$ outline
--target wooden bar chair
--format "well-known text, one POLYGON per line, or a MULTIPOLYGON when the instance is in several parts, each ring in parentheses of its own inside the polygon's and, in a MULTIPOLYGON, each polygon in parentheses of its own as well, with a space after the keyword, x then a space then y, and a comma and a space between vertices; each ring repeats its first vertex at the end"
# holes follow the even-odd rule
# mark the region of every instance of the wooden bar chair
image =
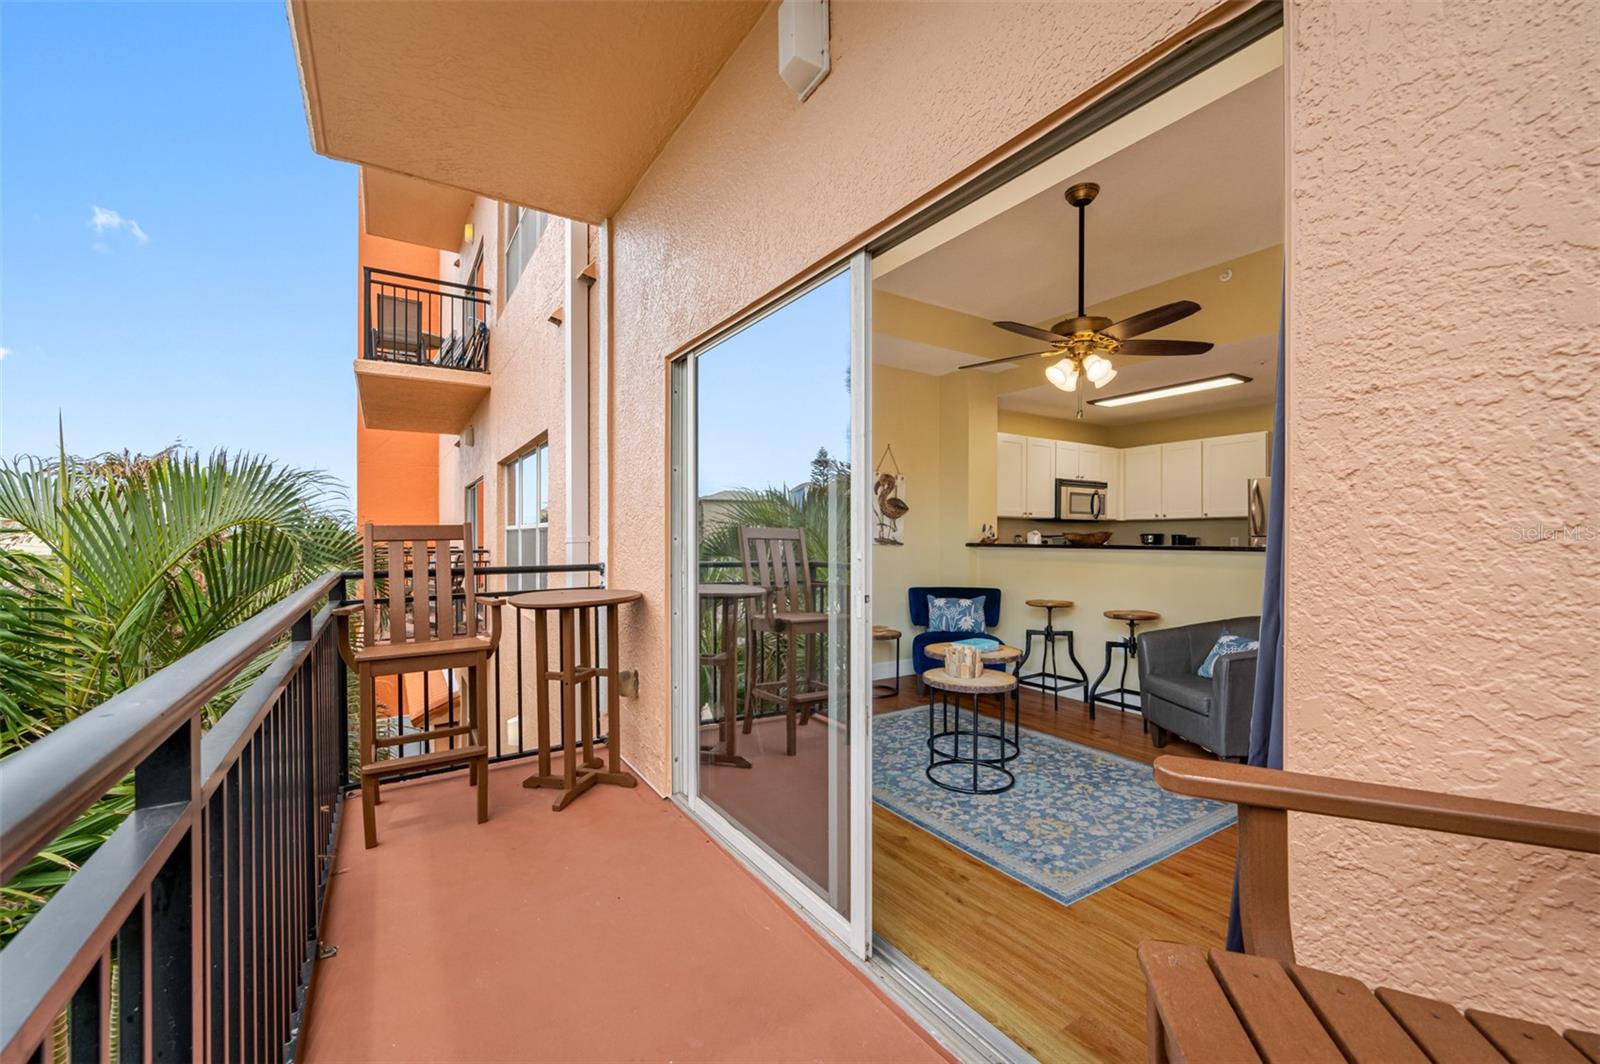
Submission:
POLYGON ((499 645, 501 599, 478 595, 473 550, 462 550, 468 532, 465 525, 375 525, 369 522, 363 530, 363 601, 337 610, 340 651, 350 669, 359 674, 359 754, 365 847, 376 846, 375 808, 379 800, 379 783, 384 777, 447 765, 468 764, 468 783, 477 789, 477 822, 488 819, 486 710, 488 658, 499 645), (466 668, 468 680, 462 689, 465 707, 461 724, 377 737, 376 681, 379 677, 431 672, 466 668), (379 749, 424 743, 428 752, 379 760, 379 749), (360 645, 351 639, 350 617, 359 614, 362 620, 360 645), (488 633, 482 632, 477 607, 486 606, 488 633), (461 580, 453 579, 452 560, 462 568, 461 580), (449 746, 459 736, 465 743, 449 746))
POLYGON ((828 633, 829 615, 817 609, 817 588, 813 586, 803 531, 793 528, 740 527, 739 540, 745 583, 768 590, 763 609, 751 612, 751 640, 746 655, 745 733, 751 730, 754 703, 766 700, 783 706, 786 718, 786 754, 794 756, 797 746, 797 724, 808 724, 814 704, 828 700, 829 688, 818 676, 822 638, 828 633), (769 634, 778 639, 782 664, 781 675, 769 680, 766 676, 764 637, 769 634), (803 643, 806 651, 802 678, 800 653, 803 643))
POLYGON ((1146 941, 1138 949, 1147 987, 1147 1053, 1151 1064, 1185 1061, 1263 1061, 1391 1064, 1428 1061, 1538 1062, 1581 1064, 1600 1059, 1600 1035, 1580 1030, 1557 1030, 1523 1019, 1470 1009, 1460 1012, 1451 1003, 1379 986, 1374 992, 1355 978, 1297 964, 1290 920, 1288 868, 1288 813, 1313 814, 1593 854, 1600 853, 1600 816, 1393 786, 1164 755, 1154 761, 1154 780, 1168 792, 1238 805, 1239 896, 1245 953, 1207 952, 1193 945, 1146 941))

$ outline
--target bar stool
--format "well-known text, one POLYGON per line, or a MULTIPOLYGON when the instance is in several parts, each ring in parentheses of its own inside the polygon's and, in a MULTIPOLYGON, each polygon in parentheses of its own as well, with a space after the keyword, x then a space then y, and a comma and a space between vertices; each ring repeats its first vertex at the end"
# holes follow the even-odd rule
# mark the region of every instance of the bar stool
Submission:
POLYGON ((1058 631, 1053 626, 1053 610, 1058 609, 1069 609, 1075 604, 1069 600, 1047 599, 1030 599, 1025 602, 1030 607, 1045 609, 1046 623, 1043 629, 1030 629, 1026 631, 1022 658, 1017 677, 1019 686, 1029 687, 1052 695, 1053 709, 1059 712, 1059 693, 1061 689, 1081 686, 1087 691, 1089 681, 1085 669, 1075 656, 1074 634, 1070 629, 1058 631), (1069 660, 1079 679, 1070 683, 1070 675, 1058 673, 1055 639, 1066 638, 1069 660), (1031 655, 1031 645, 1035 636, 1041 637, 1043 641, 1040 671, 1024 674, 1022 669, 1031 655))
POLYGON ((877 681, 873 683, 874 697, 889 697, 899 693, 900 669, 900 653, 902 634, 900 630, 881 625, 873 625, 872 636, 874 643, 882 641, 894 641, 894 663, 895 673, 892 685, 886 681, 877 681))
POLYGON ((1131 609, 1103 611, 1105 618, 1127 622, 1128 636, 1107 641, 1104 668, 1089 689, 1087 702, 1090 720, 1095 719, 1097 701, 1125 711, 1130 710, 1142 712, 1142 702, 1138 700, 1139 691, 1126 688, 1127 673, 1129 662, 1137 658, 1136 628, 1138 624, 1159 620, 1160 614, 1153 611, 1131 609), (1113 653, 1120 648, 1124 654, 1119 687, 1101 692, 1100 687, 1112 667, 1113 653), (1127 696, 1135 696, 1135 700, 1130 702, 1127 696))

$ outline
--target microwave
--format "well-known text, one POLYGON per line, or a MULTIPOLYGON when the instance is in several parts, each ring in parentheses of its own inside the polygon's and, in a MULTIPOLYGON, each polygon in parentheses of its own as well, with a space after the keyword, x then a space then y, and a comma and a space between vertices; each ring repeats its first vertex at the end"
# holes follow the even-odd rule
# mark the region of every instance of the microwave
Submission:
POLYGON ((1057 479, 1056 484, 1056 520, 1103 521, 1106 511, 1108 482, 1074 479, 1057 479))

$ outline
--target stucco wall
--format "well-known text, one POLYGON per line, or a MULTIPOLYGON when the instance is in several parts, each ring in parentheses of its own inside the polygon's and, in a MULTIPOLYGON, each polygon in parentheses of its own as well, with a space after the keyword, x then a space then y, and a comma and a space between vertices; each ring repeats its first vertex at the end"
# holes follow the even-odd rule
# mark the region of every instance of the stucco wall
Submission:
POLYGON ((615 502, 612 525, 612 581, 647 591, 647 599, 624 620, 625 650, 641 670, 640 698, 625 704, 624 743, 631 762, 660 790, 669 785, 668 614, 665 518, 666 356, 725 320, 1046 119, 1119 68, 1170 37, 1214 5, 1203 0, 1165 3, 984 4, 836 3, 831 10, 832 72, 804 105, 776 77, 776 5, 764 14, 615 216, 615 502))
MULTIPOLYGON (((1587 2, 1427 4, 1300 1, 1290 9, 1292 405, 1289 418, 1288 763, 1295 769, 1600 813, 1600 748, 1594 666, 1600 617, 1600 439, 1595 286, 1600 210, 1594 159, 1600 7, 1587 2)), ((1294 912, 1303 958, 1372 980, 1483 1007, 1600 1027, 1600 861, 1489 842, 1445 842, 1420 834, 1302 820, 1293 834, 1294 912)))

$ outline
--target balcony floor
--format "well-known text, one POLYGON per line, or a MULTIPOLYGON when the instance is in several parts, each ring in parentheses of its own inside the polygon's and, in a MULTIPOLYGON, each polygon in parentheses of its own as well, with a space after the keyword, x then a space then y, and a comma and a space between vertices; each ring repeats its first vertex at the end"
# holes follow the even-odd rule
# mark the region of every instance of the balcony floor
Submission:
POLYGON ((550 811, 552 792, 521 789, 532 760, 499 765, 491 773, 491 820, 477 826, 464 773, 390 786, 378 811, 379 847, 363 850, 358 799, 348 801, 341 826, 322 939, 339 951, 319 966, 299 1059, 310 1062, 403 1061, 835 1060, 904 1062, 949 1059, 848 964, 678 810, 646 789, 596 788, 561 814, 550 811))

